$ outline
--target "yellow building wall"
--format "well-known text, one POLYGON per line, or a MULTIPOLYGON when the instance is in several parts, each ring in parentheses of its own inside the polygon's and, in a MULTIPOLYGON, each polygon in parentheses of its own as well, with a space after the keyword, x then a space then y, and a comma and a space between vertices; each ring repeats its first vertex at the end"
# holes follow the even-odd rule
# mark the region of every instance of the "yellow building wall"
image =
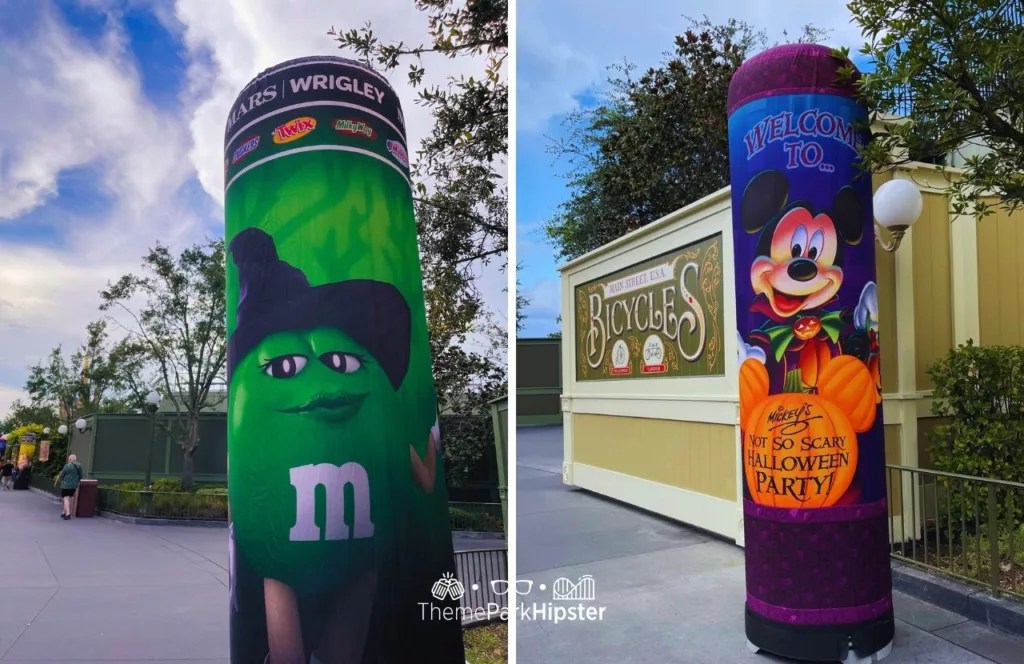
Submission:
POLYGON ((735 500, 737 495, 735 442, 736 428, 730 425, 574 413, 573 417, 574 443, 574 462, 580 463, 695 492, 728 500, 735 500))
MULTIPOLYGON (((881 349, 880 366, 883 393, 894 393, 898 391, 898 330, 897 319, 895 254, 883 250, 872 237, 863 240, 873 242, 875 247, 876 265, 879 307, 879 334, 881 349)), ((892 179, 892 171, 873 175, 873 190, 876 191, 883 183, 892 179)))
POLYGON ((923 213, 912 230, 915 344, 916 363, 915 368, 917 390, 928 390, 934 386, 926 370, 937 360, 945 356, 953 346, 953 328, 950 248, 950 220, 948 199, 944 195, 925 192, 923 213))
MULTIPOLYGON (((884 428, 884 437, 886 464, 893 465, 901 465, 901 424, 886 424, 884 428)), ((886 470, 886 482, 891 513, 895 516, 902 514, 902 487, 899 473, 886 470)))
POLYGON ((1000 207, 996 213, 984 218, 978 225, 978 296, 979 300, 980 344, 989 345, 1024 345, 1024 269, 1022 265, 1024 254, 1024 214, 1018 213, 1012 216, 1000 207))

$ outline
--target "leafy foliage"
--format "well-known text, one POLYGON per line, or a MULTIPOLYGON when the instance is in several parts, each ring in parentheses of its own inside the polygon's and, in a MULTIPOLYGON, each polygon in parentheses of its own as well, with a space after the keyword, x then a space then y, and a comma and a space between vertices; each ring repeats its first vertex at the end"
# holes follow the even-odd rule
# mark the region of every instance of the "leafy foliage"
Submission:
POLYGON ((432 45, 381 44, 369 23, 361 29, 329 30, 342 49, 349 49, 368 64, 390 71, 409 59, 408 82, 419 90, 418 103, 432 111, 435 123, 431 134, 423 141, 413 167, 417 191, 416 204, 421 256, 432 269, 425 269, 428 284, 438 279, 442 288, 451 288, 454 277, 443 268, 455 270, 459 276, 460 298, 480 297, 473 286, 474 266, 506 255, 508 243, 507 193, 502 174, 508 147, 508 89, 502 73, 508 45, 507 23, 508 9, 507 0, 477 0, 464 4, 448 0, 414 0, 415 9, 427 14, 432 45), (423 88, 423 57, 431 53, 449 58, 485 55, 487 64, 483 76, 450 78, 446 87, 423 88))
POLYGON ((86 330, 86 341, 70 356, 65 355, 61 346, 52 349, 47 362, 42 362, 30 367, 30 374, 25 387, 34 405, 56 414, 58 420, 66 424, 81 416, 96 412, 123 412, 138 407, 148 388, 146 384, 148 361, 134 342, 126 339, 110 345, 107 319, 88 323, 86 330))
MULTIPOLYGON (((516 284, 516 333, 520 332, 524 329, 527 316, 526 309, 530 304, 530 301, 522 291, 522 285, 517 275, 516 284)), ((517 267, 517 272, 523 268, 521 262, 517 267)))
POLYGON ((123 276, 101 293, 103 311, 115 310, 127 315, 132 324, 126 326, 129 342, 122 350, 129 362, 143 362, 149 358, 157 367, 157 379, 165 398, 174 404, 177 414, 174 421, 183 455, 182 484, 186 491, 191 489, 194 455, 199 443, 199 414, 206 407, 214 405, 227 396, 225 392, 213 390, 215 385, 223 385, 226 353, 225 256, 223 239, 218 239, 202 245, 196 244, 174 257, 168 248, 158 243, 143 259, 141 276, 129 274, 123 276), (146 303, 136 310, 129 305, 141 296, 146 303))
POLYGON ((26 404, 18 398, 11 403, 9 413, 0 426, 3 432, 10 432, 20 427, 32 424, 37 425, 41 428, 45 427, 56 428, 60 423, 53 408, 49 406, 36 404, 26 404))
MULTIPOLYGON (((435 123, 429 136, 422 142, 414 163, 416 217, 437 396, 442 413, 488 414, 487 402, 507 392, 506 335, 494 335, 494 315, 488 311, 474 282, 481 266, 498 259, 504 272, 508 245, 507 189, 504 179, 508 141, 508 87, 502 71, 508 48, 508 0, 473 0, 465 4, 448 0, 413 0, 413 6, 428 17, 430 44, 382 43, 371 26, 328 31, 342 49, 346 49, 371 66, 389 72, 408 62, 408 84, 419 90, 417 103, 431 111, 435 123), (425 57, 432 55, 451 59, 483 56, 486 62, 482 76, 450 78, 445 86, 424 87, 425 57), (483 353, 466 348, 471 335, 489 340, 483 353)), ((479 458, 479 446, 493 440, 489 431, 484 438, 460 429, 443 431, 446 461, 457 476, 479 458)))
POLYGON ((457 487, 463 486, 483 456, 485 447, 494 445, 492 421, 489 412, 472 416, 442 416, 440 422, 442 439, 445 456, 446 481, 448 486, 457 487))
POLYGON ((996 195, 1010 211, 1024 204, 1024 108, 1019 101, 1024 97, 1024 15, 1019 4, 999 0, 853 0, 847 5, 867 40, 861 51, 873 59, 873 71, 863 77, 860 90, 868 106, 879 113, 902 118, 884 122, 885 131, 863 149, 864 167, 877 171, 911 160, 926 160, 953 154, 964 158, 965 175, 951 179, 950 194, 957 215, 973 211, 979 218, 992 212, 992 203, 984 201, 985 196, 996 195))
POLYGON ((932 443, 931 458, 938 470, 966 475, 1019 482, 1024 482, 1024 347, 975 346, 970 342, 953 350, 928 370, 934 384, 933 414, 951 419, 950 423, 936 427, 932 443))
MULTIPOLYGON (((728 139, 726 110, 728 87, 734 72, 748 57, 767 45, 767 35, 734 18, 719 26, 706 18, 690 21, 692 27, 675 39, 675 47, 664 63, 637 76, 635 67, 628 63, 611 67, 610 89, 600 105, 571 114, 565 120, 568 136, 551 144, 551 153, 569 162, 568 184, 571 194, 544 228, 562 259, 573 259, 724 187, 729 184, 728 139)), ((815 41, 826 35, 823 31, 806 25, 799 41, 815 41)))

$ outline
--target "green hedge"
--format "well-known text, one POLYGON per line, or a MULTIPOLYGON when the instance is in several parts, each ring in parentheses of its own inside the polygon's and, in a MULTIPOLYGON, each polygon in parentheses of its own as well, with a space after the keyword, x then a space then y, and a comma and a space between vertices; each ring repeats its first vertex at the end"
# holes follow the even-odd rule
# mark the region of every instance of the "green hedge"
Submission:
POLYGON ((180 483, 177 484, 178 491, 174 491, 176 481, 166 480, 163 484, 154 483, 154 490, 151 494, 142 490, 142 483, 130 482, 111 487, 100 487, 99 509, 128 516, 173 519, 210 520, 227 520, 227 498, 225 489, 210 488, 191 493, 180 492, 180 483))
MULTIPOLYGON (((951 351, 928 370, 934 384, 932 411, 936 416, 948 418, 950 422, 935 427, 931 447, 931 459, 936 470, 982 478, 1024 483, 1024 346, 975 346, 969 342, 951 351)), ((988 490, 979 482, 949 481, 951 511, 957 518, 962 512, 972 519, 977 507, 981 523, 988 519, 988 490)), ((999 518, 1019 521, 1024 507, 1024 491, 1002 486, 994 496, 999 518)))
POLYGON ((1024 346, 1003 347, 997 346, 978 347, 969 342, 953 350, 928 370, 934 384, 933 414, 951 419, 950 423, 936 427, 932 447, 932 460, 937 470, 993 479, 1024 482, 1024 346))

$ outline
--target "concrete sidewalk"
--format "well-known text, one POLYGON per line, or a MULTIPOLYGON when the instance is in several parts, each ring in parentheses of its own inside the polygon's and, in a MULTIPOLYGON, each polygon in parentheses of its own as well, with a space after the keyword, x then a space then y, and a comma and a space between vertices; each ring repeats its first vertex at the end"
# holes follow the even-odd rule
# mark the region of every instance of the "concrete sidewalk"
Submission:
MULTIPOLYGON (((228 664, 227 529, 130 525, 103 518, 61 520, 59 505, 47 497, 28 491, 0 491, 0 661, 4 664, 48 661, 84 664, 114 661, 124 664, 159 662, 187 662, 191 664, 228 664)), ((455 539, 457 550, 504 547, 504 540, 455 539)))
MULTIPOLYGON (((518 621, 517 661, 523 664, 654 662, 677 662, 681 664, 756 664, 785 661, 775 657, 749 654, 744 643, 743 609, 745 593, 743 550, 677 524, 561 484, 561 427, 517 429, 517 576, 534 581, 534 589, 524 598, 528 603, 552 601, 552 583, 559 578, 574 580, 588 573, 595 580, 595 601, 585 603, 607 607, 602 621, 576 622, 518 621)), ((895 600, 897 620, 896 643, 887 664, 1019 664, 1024 661, 1024 643, 917 600, 897 593, 895 600)))

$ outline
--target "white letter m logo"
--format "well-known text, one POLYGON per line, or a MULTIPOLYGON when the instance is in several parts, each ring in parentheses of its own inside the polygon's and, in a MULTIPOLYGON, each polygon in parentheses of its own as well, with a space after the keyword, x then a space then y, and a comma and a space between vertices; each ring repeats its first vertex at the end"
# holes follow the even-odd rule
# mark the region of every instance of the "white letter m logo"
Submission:
POLYGON ((301 466, 290 470, 290 482, 296 491, 296 521, 289 533, 289 540, 296 541, 344 540, 373 537, 374 527, 370 515, 370 495, 368 475, 362 466, 351 461, 339 467, 328 463, 301 466), (315 502, 316 488, 322 484, 326 491, 326 533, 316 523, 315 515, 316 507, 315 502), (351 526, 345 522, 345 487, 348 483, 353 486, 354 522, 351 526))

